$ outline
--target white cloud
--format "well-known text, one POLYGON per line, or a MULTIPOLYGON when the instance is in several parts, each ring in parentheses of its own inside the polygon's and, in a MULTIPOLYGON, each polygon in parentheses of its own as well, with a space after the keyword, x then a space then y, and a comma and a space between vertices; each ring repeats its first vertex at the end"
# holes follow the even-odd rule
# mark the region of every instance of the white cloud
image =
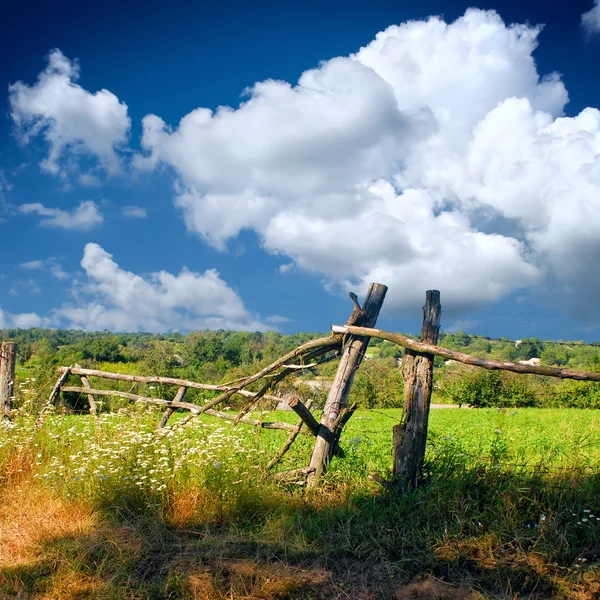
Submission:
POLYGON ((47 325, 47 320, 34 313, 10 313, 4 312, 0 307, 0 329, 17 328, 22 328, 24 329, 32 327, 39 327, 47 325))
POLYGON ((153 332, 177 330, 211 329, 266 330, 270 328, 248 311, 237 293, 222 279, 217 271, 212 269, 202 274, 195 273, 185 268, 177 275, 162 271, 153 273, 146 279, 136 274, 122 269, 103 248, 90 242, 85 247, 81 265, 85 271, 88 280, 76 291, 76 302, 62 307, 54 311, 55 323, 65 323, 69 326, 91 330, 110 329, 124 331, 139 330, 153 332))
POLYGON ((23 263, 20 264, 19 267, 24 269, 31 270, 40 270, 44 268, 45 266, 45 262, 47 261, 41 260, 32 260, 34 261, 30 261, 23 263))
POLYGON ((294 263, 287 263, 283 264, 278 267, 278 271, 283 274, 288 272, 294 267, 294 263))
POLYGON ((35 313, 23 313, 19 314, 14 314, 10 315, 12 327, 25 329, 33 327, 39 327, 42 325, 43 319, 35 313))
POLYGON ((82 173, 79 177, 79 183, 84 186, 89 187, 96 188, 101 186, 102 182, 98 176, 91 173, 82 173))
POLYGON ((594 0, 593 6, 590 10, 583 14, 581 18, 581 22, 582 26, 586 32, 590 35, 600 33, 600 0, 594 0))
POLYGON ((33 138, 42 134, 49 147, 49 155, 41 164, 42 170, 57 175, 66 176, 67 165, 60 163, 63 158, 76 158, 82 154, 92 155, 109 174, 119 173, 121 160, 117 151, 127 142, 130 124, 126 106, 113 93, 104 89, 92 94, 75 83, 79 77, 79 67, 76 61, 71 61, 56 48, 48 55, 48 66, 39 75, 37 82, 31 87, 20 81, 9 86, 9 98, 12 118, 17 126, 22 142, 27 143, 33 138))
POLYGON ((147 218, 147 212, 145 208, 137 206, 124 206, 122 209, 122 216, 126 218, 142 219, 147 218))
POLYGON ((53 227, 71 230, 77 230, 86 231, 102 224, 104 219, 97 205, 92 201, 81 201, 79 205, 71 212, 56 208, 50 208, 38 203, 23 204, 19 206, 19 211, 23 214, 36 214, 43 217, 40 221, 41 226, 53 227))
POLYGON ((569 96, 558 75, 539 76, 533 56, 541 29, 527 25, 506 26, 496 12, 471 9, 450 25, 437 17, 390 27, 354 55, 332 59, 303 74, 296 86, 280 81, 257 82, 240 108, 195 109, 173 129, 153 114, 144 117, 142 145, 146 154, 133 160, 140 169, 169 163, 178 173, 175 201, 189 229, 220 250, 243 229, 256 230, 266 251, 291 258, 299 267, 325 276, 326 287, 364 290, 370 280, 390 285, 386 309, 413 309, 426 288, 441 289, 446 315, 481 306, 519 288, 544 289, 584 318, 600 312, 600 305, 590 302, 585 309, 577 299, 600 296, 600 272, 593 267, 600 259, 600 112, 590 107, 571 119, 562 115, 569 96))
POLYGON ((61 280, 65 280, 71 276, 64 270, 55 257, 51 257, 47 259, 30 261, 19 264, 19 268, 27 270, 48 271, 54 278, 61 280))
POLYGON ((276 315, 272 315, 265 318, 265 321, 271 324, 276 325, 277 325, 285 323, 292 322, 292 319, 289 318, 284 316, 276 315))

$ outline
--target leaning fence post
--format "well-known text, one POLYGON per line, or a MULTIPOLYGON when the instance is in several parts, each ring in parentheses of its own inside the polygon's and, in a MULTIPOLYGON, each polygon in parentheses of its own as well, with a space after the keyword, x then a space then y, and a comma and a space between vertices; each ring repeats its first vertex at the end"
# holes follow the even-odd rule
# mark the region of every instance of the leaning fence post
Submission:
POLYGON ((14 342, 2 342, 0 346, 0 418, 8 416, 12 407, 14 391, 15 367, 16 362, 17 346, 14 342))
MULTIPOLYGON (((393 427, 394 465, 394 477, 410 487, 417 487, 421 479, 425 454, 432 387, 434 355, 417 353, 407 348, 403 361, 404 391, 404 410, 401 424, 393 427)), ((440 292, 436 290, 428 290, 426 294, 426 301, 423 309, 422 342, 436 344, 439 331, 441 311, 440 292)))
MULTIPOLYGON (((338 418, 347 406, 348 397, 356 371, 360 365, 370 340, 370 337, 361 337, 348 334, 344 351, 324 408, 320 423, 319 431, 311 457, 309 468, 309 485, 314 486, 320 477, 328 468, 331 459, 336 449, 341 431, 338 418)), ((388 288, 383 284, 371 283, 363 307, 359 306, 355 295, 350 294, 355 304, 355 308, 347 324, 374 328, 388 288)))

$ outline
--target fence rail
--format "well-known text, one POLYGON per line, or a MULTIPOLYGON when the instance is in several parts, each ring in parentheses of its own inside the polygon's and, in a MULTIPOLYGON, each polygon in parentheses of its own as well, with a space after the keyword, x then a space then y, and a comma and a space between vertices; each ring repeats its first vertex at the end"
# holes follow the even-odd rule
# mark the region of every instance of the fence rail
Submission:
POLYGON ((438 356, 447 359, 490 370, 504 370, 524 374, 534 374, 564 379, 600 382, 600 373, 578 371, 557 367, 526 365, 518 363, 500 361, 492 359, 484 359, 424 342, 420 342, 398 333, 391 333, 378 329, 345 325, 341 326, 333 325, 331 329, 333 333, 345 334, 350 333, 361 336, 374 337, 389 341, 420 354, 426 354, 438 356))

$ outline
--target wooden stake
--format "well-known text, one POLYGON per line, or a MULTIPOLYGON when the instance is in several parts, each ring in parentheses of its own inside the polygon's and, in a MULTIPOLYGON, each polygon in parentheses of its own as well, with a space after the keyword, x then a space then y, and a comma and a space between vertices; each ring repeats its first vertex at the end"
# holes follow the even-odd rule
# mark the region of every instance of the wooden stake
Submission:
MULTIPOLYGON (((419 354, 407 348, 403 361, 404 391, 404 412, 402 422, 393 428, 394 464, 394 477, 410 487, 417 487, 421 481, 426 445, 433 376, 433 356, 428 354, 419 354)), ((423 310, 422 341, 429 344, 435 344, 439 332, 441 312, 440 291, 430 289, 426 294, 426 301, 423 310)))
POLYGON ((290 407, 300 418, 307 426, 314 436, 318 436, 319 432, 319 423, 310 411, 309 408, 312 403, 309 401, 306 406, 303 404, 298 396, 294 396, 287 401, 287 402, 290 407))
MULTIPOLYGON (((321 475, 326 472, 338 442, 341 431, 334 432, 333 427, 341 412, 347 405, 347 401, 354 377, 367 349, 370 338, 348 335, 346 339, 346 345, 337 371, 321 418, 319 430, 309 465, 309 485, 315 486, 321 475)), ((387 291, 387 287, 381 284, 372 283, 369 288, 363 308, 359 306, 355 296, 351 296, 355 304, 352 314, 347 324, 374 327, 387 291)))
POLYGON ((14 342, 2 342, 0 346, 0 418, 7 417, 12 409, 14 392, 15 366, 16 362, 17 346, 14 342))

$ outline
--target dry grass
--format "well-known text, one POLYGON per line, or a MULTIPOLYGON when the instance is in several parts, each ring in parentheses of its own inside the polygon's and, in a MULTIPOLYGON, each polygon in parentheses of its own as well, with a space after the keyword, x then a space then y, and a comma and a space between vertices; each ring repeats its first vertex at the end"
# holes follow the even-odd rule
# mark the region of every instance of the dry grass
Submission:
POLYGON ((475 600, 479 598, 465 586, 455 586, 430 578, 407 585, 394 585, 394 579, 377 565, 355 561, 341 560, 325 566, 318 560, 304 561, 276 559, 272 556, 256 555, 253 549, 240 540, 209 538, 184 529, 207 501, 189 489, 173 500, 172 517, 179 527, 162 541, 163 550, 161 554, 150 553, 148 536, 165 534, 124 523, 111 523, 101 520, 99 514, 81 502, 63 499, 53 492, 34 483, 14 479, 11 486, 5 486, 0 496, 0 528, 2 543, 0 561, 0 590, 22 600, 130 599, 163 597, 202 600, 238 600, 327 599, 337 600, 387 598, 433 600, 475 600), (124 585, 123 566, 130 571, 128 585, 124 585), (154 578, 154 585, 144 592, 145 584, 154 578))
POLYGON ((66 502, 51 491, 23 481, 16 481, 10 487, 6 487, 0 495, 0 538, 2 542, 0 549, 0 566, 16 566, 29 563, 38 559, 47 541, 55 538, 86 535, 92 531, 97 523, 92 511, 78 502, 66 502))

